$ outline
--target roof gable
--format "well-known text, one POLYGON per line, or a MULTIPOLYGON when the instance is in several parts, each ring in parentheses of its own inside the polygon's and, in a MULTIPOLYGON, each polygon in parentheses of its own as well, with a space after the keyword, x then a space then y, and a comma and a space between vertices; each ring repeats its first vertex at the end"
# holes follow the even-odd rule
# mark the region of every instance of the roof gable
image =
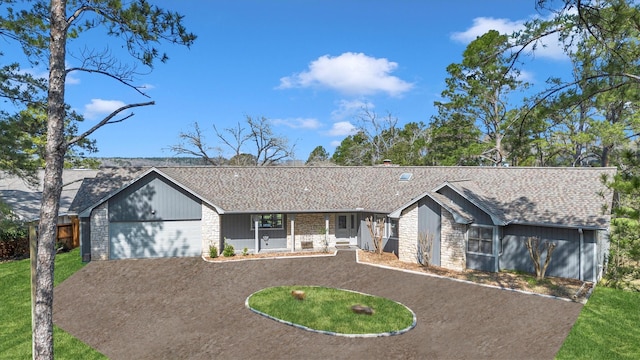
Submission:
POLYGON ((213 207, 220 213, 225 211, 203 198, 198 194, 179 182, 155 168, 116 168, 104 173, 97 177, 86 182, 82 187, 72 205, 74 209, 80 212, 80 216, 85 217, 96 207, 121 193, 126 189, 149 175, 154 174, 164 179, 213 207))

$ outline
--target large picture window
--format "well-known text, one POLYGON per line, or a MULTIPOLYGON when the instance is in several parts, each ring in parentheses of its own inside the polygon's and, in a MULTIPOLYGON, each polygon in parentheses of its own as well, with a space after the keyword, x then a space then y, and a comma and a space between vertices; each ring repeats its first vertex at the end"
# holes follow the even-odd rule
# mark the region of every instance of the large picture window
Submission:
POLYGON ((493 254, 493 227, 487 227, 471 226, 468 231, 468 247, 467 251, 469 252, 487 254, 493 254))
MULTIPOLYGON (((263 214, 257 215, 258 225, 258 229, 283 229, 283 218, 284 218, 283 214, 263 214)), ((251 225, 251 229, 254 230, 254 223, 252 220, 251 225)))

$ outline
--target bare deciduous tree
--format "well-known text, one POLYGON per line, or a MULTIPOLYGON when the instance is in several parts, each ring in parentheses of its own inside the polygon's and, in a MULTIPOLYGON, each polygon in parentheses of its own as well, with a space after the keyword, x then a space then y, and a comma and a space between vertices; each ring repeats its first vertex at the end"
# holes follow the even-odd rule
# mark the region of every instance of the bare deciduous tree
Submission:
POLYGON ((208 165, 221 165, 224 161, 221 155, 215 156, 210 155, 212 151, 218 152, 219 155, 223 151, 217 147, 215 148, 207 146, 199 125, 196 121, 193 125, 193 131, 182 132, 178 135, 181 140, 181 144, 173 145, 168 149, 176 154, 193 156, 202 158, 208 165))
POLYGON ((294 159, 294 145, 290 146, 287 138, 274 133, 268 119, 264 117, 257 119, 247 116, 246 121, 247 129, 239 121, 236 127, 219 130, 213 125, 214 131, 222 146, 214 147, 207 146, 198 122, 194 123, 194 131, 182 133, 178 136, 184 141, 180 144, 171 146, 170 150, 177 154, 185 154, 200 157, 212 165, 220 165, 224 162, 222 155, 215 157, 209 156, 212 150, 223 153, 222 147, 229 148, 231 152, 229 164, 240 166, 265 166, 277 164, 286 159, 294 159))
POLYGON ((257 166, 273 165, 287 158, 294 158, 294 149, 295 145, 289 146, 287 138, 275 135, 272 130, 267 118, 263 117, 256 119, 247 116, 247 122, 250 127, 251 140, 255 145, 257 166))
POLYGON ((380 218, 374 221, 372 217, 366 217, 365 221, 370 233, 373 242, 374 248, 376 253, 380 255, 383 253, 383 247, 384 225, 384 220, 380 218))
POLYGON ((369 155, 371 156, 371 164, 377 164, 381 162, 383 156, 388 153, 391 149, 399 140, 399 135, 397 127, 398 118, 389 113, 382 117, 367 107, 364 107, 358 117, 358 129, 366 138, 371 147, 371 151, 369 155))
POLYGON ((528 251, 530 257, 534 265, 536 275, 537 279, 544 279, 546 271, 551 260, 553 252, 558 244, 547 241, 542 243, 539 237, 529 237, 524 240, 524 243, 528 251), (545 259, 544 264, 541 264, 542 251, 546 251, 546 255, 545 259))
POLYGON ((432 258, 432 251, 434 239, 434 235, 431 233, 422 233, 422 232, 418 234, 417 253, 417 257, 418 263, 428 268, 431 264, 432 258))

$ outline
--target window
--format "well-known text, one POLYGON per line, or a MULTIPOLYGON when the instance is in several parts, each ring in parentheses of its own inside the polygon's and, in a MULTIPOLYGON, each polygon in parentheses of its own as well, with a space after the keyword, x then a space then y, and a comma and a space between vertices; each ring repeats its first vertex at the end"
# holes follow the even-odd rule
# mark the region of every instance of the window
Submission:
POLYGON ((412 177, 412 173, 402 173, 400 176, 399 180, 402 181, 409 181, 412 177))
POLYGON ((493 246, 493 227, 485 227, 471 226, 468 231, 468 247, 467 251, 469 252, 487 254, 493 254, 492 244, 493 246))
POLYGON ((347 219, 346 215, 339 215, 338 218, 338 229, 347 229, 347 219))
POLYGON ((398 220, 396 219, 390 219, 387 223, 387 232, 388 238, 398 238, 398 220))
MULTIPOLYGON (((257 216, 258 224, 259 229, 283 229, 283 214, 262 214, 257 216)), ((251 223, 251 229, 254 229, 254 220, 251 223)))

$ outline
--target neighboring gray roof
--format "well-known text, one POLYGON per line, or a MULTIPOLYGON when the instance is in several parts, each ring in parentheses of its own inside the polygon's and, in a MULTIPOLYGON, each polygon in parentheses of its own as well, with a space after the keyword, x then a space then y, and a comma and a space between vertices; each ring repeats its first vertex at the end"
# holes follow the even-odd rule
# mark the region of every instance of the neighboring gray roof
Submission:
MULTIPOLYGON (((388 214, 446 184, 480 207, 508 223, 533 223, 606 228, 609 220, 609 215, 602 215, 602 206, 611 206, 612 194, 600 181, 601 174, 612 176, 616 170, 611 168, 438 167, 406 167, 400 166, 343 167, 162 167, 154 168, 161 174, 227 213, 368 211, 388 214), (408 172, 413 174, 410 181, 399 181, 400 174, 408 172)), ((150 168, 118 168, 105 170, 94 179, 86 180, 72 205, 73 210, 80 212, 98 204, 147 172, 150 168)), ((470 215, 454 203, 447 211, 456 211, 465 219, 470 215)), ((434 193, 431 198, 441 201, 449 201, 434 193)))
MULTIPOLYGON (((44 170, 39 170, 36 177, 38 181, 38 185, 34 187, 30 186, 18 177, 5 174, 0 174, 0 198, 11 207, 15 214, 22 220, 29 221, 37 219, 39 215, 43 185, 44 170)), ((97 170, 73 169, 65 169, 63 172, 63 187, 61 195, 59 213, 60 216, 67 215, 69 210, 70 205, 81 185, 83 179, 93 177, 99 172, 97 170)))

